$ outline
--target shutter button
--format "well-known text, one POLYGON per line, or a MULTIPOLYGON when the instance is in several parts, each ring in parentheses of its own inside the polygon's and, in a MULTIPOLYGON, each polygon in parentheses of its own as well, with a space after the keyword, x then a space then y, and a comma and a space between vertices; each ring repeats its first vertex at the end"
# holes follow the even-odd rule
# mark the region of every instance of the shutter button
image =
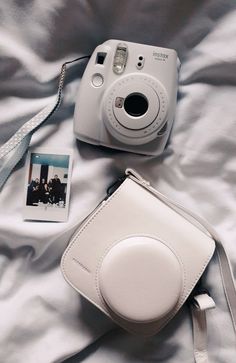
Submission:
POLYGON ((97 73, 93 75, 92 78, 92 82, 93 86, 97 87, 101 87, 103 84, 104 80, 102 75, 97 73))

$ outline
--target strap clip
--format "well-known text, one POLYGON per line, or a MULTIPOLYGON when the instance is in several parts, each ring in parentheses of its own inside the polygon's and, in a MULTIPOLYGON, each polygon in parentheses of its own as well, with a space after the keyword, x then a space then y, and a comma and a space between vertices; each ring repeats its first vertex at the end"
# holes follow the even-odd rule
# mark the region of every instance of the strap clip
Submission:
POLYGON ((205 291, 196 295, 192 298, 192 306, 196 309, 200 311, 204 311, 206 310, 213 309, 217 306, 216 305, 213 299, 208 292, 205 291))

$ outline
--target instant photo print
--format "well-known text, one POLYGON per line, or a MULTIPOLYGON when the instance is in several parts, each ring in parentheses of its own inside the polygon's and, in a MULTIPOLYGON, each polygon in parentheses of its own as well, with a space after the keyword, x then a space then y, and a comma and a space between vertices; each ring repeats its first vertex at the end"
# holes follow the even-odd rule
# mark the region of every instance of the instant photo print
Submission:
POLYGON ((72 154, 70 150, 64 149, 59 151, 54 149, 35 149, 29 152, 27 162, 26 180, 23 217, 26 220, 61 221, 62 222, 67 220, 68 216, 70 188, 72 160, 72 154))

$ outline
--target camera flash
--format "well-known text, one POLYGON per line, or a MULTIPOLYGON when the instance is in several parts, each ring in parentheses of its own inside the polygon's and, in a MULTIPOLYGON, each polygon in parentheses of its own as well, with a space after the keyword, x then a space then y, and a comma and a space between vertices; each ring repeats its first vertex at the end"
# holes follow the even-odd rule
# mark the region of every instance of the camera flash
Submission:
POLYGON ((125 68, 127 60, 128 54, 127 46, 125 44, 121 43, 119 43, 116 49, 115 56, 114 55, 113 69, 114 73, 118 74, 122 74, 125 68))

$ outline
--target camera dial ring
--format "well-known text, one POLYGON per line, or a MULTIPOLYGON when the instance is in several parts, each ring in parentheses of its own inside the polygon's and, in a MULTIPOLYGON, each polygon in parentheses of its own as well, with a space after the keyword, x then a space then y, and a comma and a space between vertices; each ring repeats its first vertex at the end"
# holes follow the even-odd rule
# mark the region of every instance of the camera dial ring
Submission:
MULTIPOLYGON (((103 119, 108 130, 115 138, 124 143, 134 145, 140 145, 151 141, 158 137, 157 133, 161 130, 167 120, 168 102, 168 98, 165 89, 159 81, 153 77, 145 74, 134 73, 131 75, 125 76, 114 82, 106 91, 103 98, 103 107, 102 109, 103 119), (148 105, 147 111, 140 114, 138 112, 134 115, 128 113, 125 109, 125 101, 133 94, 140 95, 147 99, 148 105)), ((146 106, 144 105, 144 111, 146 106)))

